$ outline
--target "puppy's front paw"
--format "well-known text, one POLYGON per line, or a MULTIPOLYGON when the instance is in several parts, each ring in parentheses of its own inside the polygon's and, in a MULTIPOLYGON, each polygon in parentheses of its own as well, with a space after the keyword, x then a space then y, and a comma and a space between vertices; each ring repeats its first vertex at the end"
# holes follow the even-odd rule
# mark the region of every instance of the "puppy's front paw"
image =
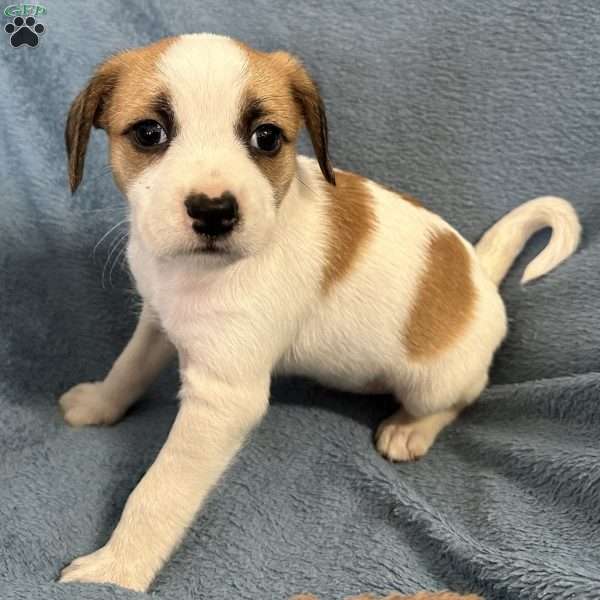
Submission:
POLYGON ((392 461, 401 462, 409 461, 419 459, 425 455, 433 443, 435 436, 430 434, 430 431, 419 422, 412 423, 400 422, 397 416, 392 416, 380 424, 375 436, 377 449, 382 456, 392 461))
POLYGON ((59 582, 64 583, 73 582, 96 583, 104 583, 113 584, 136 591, 146 592, 152 581, 152 577, 132 569, 128 561, 121 560, 116 557, 109 545, 107 545, 93 553, 76 559, 61 571, 59 582))
POLYGON ((123 412, 119 405, 104 393, 102 381, 93 383, 83 383, 75 386, 60 397, 59 404, 66 422, 71 425, 77 427, 92 425, 112 425, 122 417, 123 412))

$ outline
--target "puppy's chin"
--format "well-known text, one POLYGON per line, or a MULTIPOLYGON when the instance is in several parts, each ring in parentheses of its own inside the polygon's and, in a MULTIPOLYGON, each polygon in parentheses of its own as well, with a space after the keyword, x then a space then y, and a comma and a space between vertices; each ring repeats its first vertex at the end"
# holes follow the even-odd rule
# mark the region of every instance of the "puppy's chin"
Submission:
POLYGON ((164 242, 160 243, 150 243, 146 242, 144 246, 156 259, 167 261, 181 261, 186 263, 214 267, 225 266, 243 258, 252 253, 246 251, 232 240, 214 240, 198 238, 190 240, 183 240, 173 243, 164 242))

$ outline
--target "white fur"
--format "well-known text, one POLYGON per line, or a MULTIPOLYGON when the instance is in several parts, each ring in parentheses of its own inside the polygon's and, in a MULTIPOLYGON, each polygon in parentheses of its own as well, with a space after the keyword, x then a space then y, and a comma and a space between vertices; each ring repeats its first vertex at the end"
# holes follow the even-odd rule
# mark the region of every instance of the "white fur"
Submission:
POLYGON ((74 561, 63 573, 62 581, 107 581, 144 591, 185 532, 212 487, 267 408, 270 377, 274 373, 297 373, 311 376, 328 385, 360 393, 378 378, 406 407, 381 425, 377 438, 378 450, 395 461, 424 455, 442 427, 453 420, 462 406, 474 401, 485 386, 490 362, 506 331, 506 314, 496 286, 530 233, 543 224, 555 227, 552 242, 525 273, 529 278, 543 274, 573 251, 579 235, 573 211, 565 201, 536 201, 512 212, 486 234, 476 250, 461 238, 472 261, 472 275, 477 297, 474 315, 460 339, 447 350, 426 361, 414 362, 407 355, 402 336, 424 267, 429 235, 451 227, 428 210, 415 207, 375 183, 368 183, 378 224, 348 274, 323 295, 321 283, 330 233, 326 184, 314 160, 298 158, 297 177, 277 210, 269 183, 232 133, 247 72, 245 54, 232 41, 212 36, 184 36, 168 50, 161 62, 161 73, 172 97, 182 130, 165 156, 143 172, 127 191, 133 218, 127 258, 144 302, 144 311, 132 342, 102 384, 72 389, 61 400, 68 421, 74 424, 112 423, 137 398, 170 355, 170 343, 160 331, 161 327, 178 351, 182 383, 180 412, 161 454, 129 498, 121 520, 107 544, 97 552, 74 561), (197 243, 182 203, 188 192, 210 190, 219 193, 227 188, 238 196, 244 227, 227 242, 233 259, 185 254, 197 243))
POLYGON ((539 230, 548 227, 552 228, 552 235, 549 243, 544 249, 525 269, 521 282, 526 283, 543 275, 554 268, 572 254, 578 246, 581 234, 581 227, 577 216, 571 204, 561 198, 546 196, 529 201, 512 210, 488 230, 476 246, 476 250, 483 267, 494 282, 499 283, 503 279, 514 260, 522 250, 528 239, 539 230))
POLYGON ((275 220, 273 192, 268 181, 253 161, 248 159, 246 146, 235 136, 234 125, 240 113, 241 96, 248 79, 248 59, 232 39, 212 35, 187 35, 181 37, 161 58, 158 66, 161 83, 168 89, 180 129, 165 156, 136 180, 127 193, 131 209, 134 233, 138 244, 157 257, 177 256, 190 251, 197 244, 197 236, 189 226, 189 219, 183 201, 189 194, 203 192, 212 197, 228 190, 235 195, 245 219, 234 235, 220 245, 240 256, 255 253, 261 249, 275 220))

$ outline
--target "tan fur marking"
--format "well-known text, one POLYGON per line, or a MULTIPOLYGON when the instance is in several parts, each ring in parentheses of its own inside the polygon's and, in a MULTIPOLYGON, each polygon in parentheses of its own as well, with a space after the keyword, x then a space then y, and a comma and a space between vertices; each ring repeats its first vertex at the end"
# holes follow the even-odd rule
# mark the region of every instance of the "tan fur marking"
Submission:
POLYGON ((326 294, 336 282, 342 279, 350 270, 376 225, 376 218, 372 204, 372 200, 364 179, 357 175, 345 172, 336 171, 336 187, 329 186, 325 189, 329 197, 328 212, 330 227, 327 259, 322 282, 322 291, 326 294))
POLYGON ((275 124, 282 129, 287 142, 283 144, 277 155, 271 157, 255 155, 256 163, 272 185, 276 200, 281 201, 289 188, 296 169, 296 142, 303 123, 306 125, 318 161, 324 176, 330 183, 334 182, 333 170, 328 155, 328 143, 327 124, 324 106, 317 87, 300 62, 294 56, 282 51, 268 53, 257 51, 240 42, 236 42, 248 58, 248 84, 241 102, 240 111, 244 112, 244 106, 253 101, 259 101, 266 114, 254 123, 254 127, 267 123, 275 124))
POLYGON ((123 52, 108 60, 105 66, 118 72, 117 84, 100 121, 109 134, 117 134, 134 119, 143 116, 158 93, 162 91, 161 83, 158 77, 157 64, 160 58, 177 39, 173 37, 163 39, 151 45, 136 49, 123 52))
POLYGON ((103 128, 107 131, 111 145, 111 156, 114 178, 121 189, 126 182, 148 162, 150 156, 141 157, 133 155, 131 148, 126 148, 123 133, 123 129, 134 121, 154 116, 150 110, 151 96, 155 96, 159 83, 156 70, 157 59, 174 40, 174 38, 166 38, 148 47, 124 52, 111 57, 99 66, 86 86, 76 97, 70 108, 65 131, 65 138, 69 161, 69 181, 72 193, 76 190, 82 180, 86 151, 92 126, 103 128))
POLYGON ((122 190, 144 169, 156 159, 158 155, 136 151, 128 137, 122 134, 123 130, 134 121, 149 119, 160 120, 151 107, 159 93, 164 92, 158 75, 157 64, 160 58, 176 38, 166 38, 152 45, 122 53, 110 60, 111 67, 118 72, 117 83, 100 120, 101 127, 105 128, 109 137, 113 175, 118 186, 122 190))
POLYGON ((476 294, 471 275, 471 258, 463 243, 452 230, 436 232, 430 239, 425 271, 420 281, 416 298, 412 307, 407 326, 404 333, 405 346, 411 360, 424 360, 438 354, 452 344, 462 332, 473 315, 476 294))
POLYGON ((272 185, 276 201, 281 201, 289 188, 296 169, 296 159, 295 144, 301 127, 302 117, 300 110, 293 97, 290 85, 291 58, 284 53, 266 53, 257 51, 239 42, 241 48, 248 56, 248 83, 240 108, 242 112, 246 103, 258 99, 266 110, 266 115, 255 122, 252 127, 267 123, 275 124, 282 129, 289 143, 284 143, 277 155, 271 157, 256 155, 254 160, 272 185))

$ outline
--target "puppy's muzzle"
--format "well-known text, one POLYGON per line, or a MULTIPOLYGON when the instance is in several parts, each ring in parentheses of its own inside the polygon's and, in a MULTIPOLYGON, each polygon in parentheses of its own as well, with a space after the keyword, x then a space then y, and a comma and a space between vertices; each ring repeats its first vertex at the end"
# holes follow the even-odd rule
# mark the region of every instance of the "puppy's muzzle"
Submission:
POLYGON ((239 219, 238 203, 234 195, 230 192, 226 191, 218 197, 211 198, 204 194, 197 194, 188 196, 185 201, 185 205, 187 213, 192 220, 192 226, 195 232, 201 235, 212 237, 218 237, 227 235, 232 231, 239 219))

